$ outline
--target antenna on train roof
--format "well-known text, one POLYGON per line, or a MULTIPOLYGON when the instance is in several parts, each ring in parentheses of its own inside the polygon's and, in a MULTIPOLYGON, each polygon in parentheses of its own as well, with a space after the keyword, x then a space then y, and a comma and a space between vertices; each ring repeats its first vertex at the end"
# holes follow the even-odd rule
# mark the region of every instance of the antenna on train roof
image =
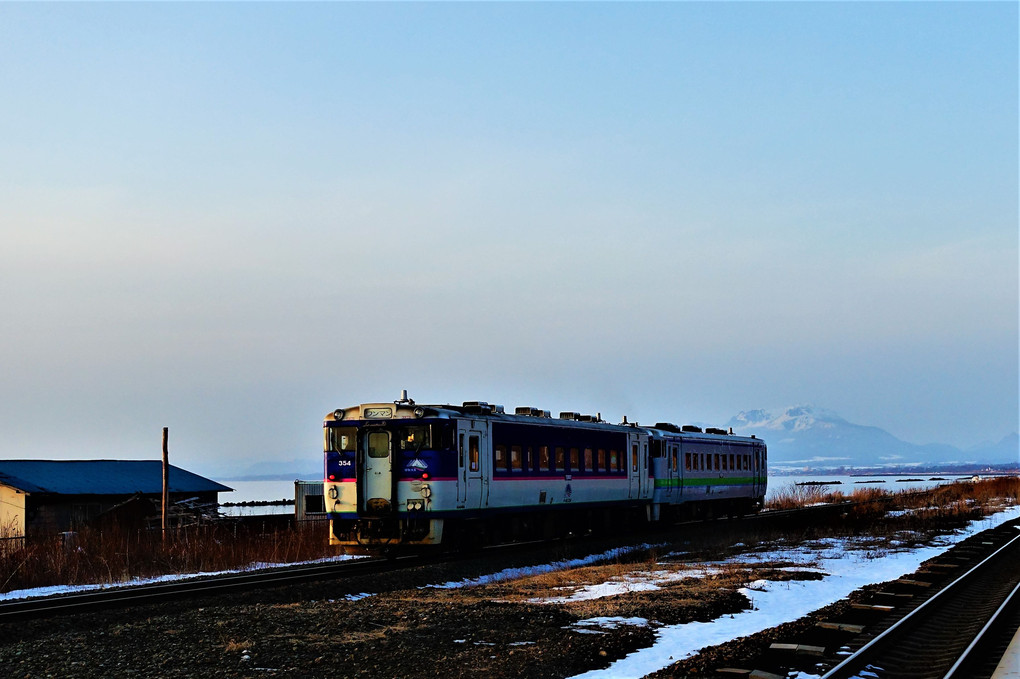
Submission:
POLYGON ((406 389, 401 390, 400 398, 396 403, 406 403, 414 406, 414 401, 408 398, 408 393, 406 389))

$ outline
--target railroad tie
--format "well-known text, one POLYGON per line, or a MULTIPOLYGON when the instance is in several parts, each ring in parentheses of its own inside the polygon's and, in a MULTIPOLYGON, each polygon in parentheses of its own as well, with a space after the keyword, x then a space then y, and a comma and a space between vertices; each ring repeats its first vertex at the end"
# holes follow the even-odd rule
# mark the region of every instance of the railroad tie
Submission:
POLYGON ((901 578, 893 581, 900 584, 923 587, 930 587, 933 583, 911 579, 901 578))
POLYGON ((786 679, 786 675, 780 675, 773 673, 761 670, 754 670, 749 674, 749 679, 786 679))
POLYGON ((726 667, 722 668, 718 668, 716 671, 717 673, 722 674, 740 676, 747 676, 751 674, 752 670, 739 668, 726 667))
POLYGON ((798 654, 820 656, 824 655, 825 650, 824 647, 802 644, 780 643, 774 643, 770 645, 770 650, 791 651, 798 654))
POLYGON ((852 608, 860 610, 870 610, 880 612, 888 612, 894 610, 896 606, 885 605, 869 604, 855 603, 851 604, 852 608))
POLYGON ((863 625, 846 623, 821 621, 816 624, 817 627, 825 629, 850 632, 855 634, 859 634, 864 631, 865 626, 863 625))

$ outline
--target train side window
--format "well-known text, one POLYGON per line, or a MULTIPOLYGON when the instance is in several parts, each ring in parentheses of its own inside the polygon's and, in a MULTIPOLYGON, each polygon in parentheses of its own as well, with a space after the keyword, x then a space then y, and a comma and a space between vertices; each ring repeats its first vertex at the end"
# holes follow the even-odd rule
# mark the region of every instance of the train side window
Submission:
POLYGON ((672 468, 674 472, 678 471, 679 450, 677 445, 671 446, 671 454, 672 468))
POLYGON ((469 467, 470 471, 479 471, 480 467, 480 436, 469 436, 469 450, 468 454, 469 460, 469 467))
POLYGON ((549 451, 549 447, 544 445, 538 447, 538 470, 551 470, 551 463, 549 451))
POLYGON ((618 460, 618 453, 615 449, 611 449, 609 453, 609 464, 608 471, 612 472, 617 470, 618 460))
POLYGON ((593 463, 594 461, 592 448, 586 447, 584 450, 584 470, 589 472, 593 470, 593 463))
POLYGON ((459 434, 459 465, 461 468, 465 468, 465 447, 464 434, 459 434))
POLYGON ((735 469, 735 457, 733 453, 729 454, 729 460, 730 468, 731 470, 735 469))
POLYGON ((727 462, 727 457, 724 453, 721 456, 721 469, 724 471, 728 469, 727 462))
POLYGON ((500 471, 504 471, 506 468, 507 461, 505 445, 501 444, 494 445, 494 470, 500 471))
POLYGON ((607 471, 606 462, 606 453, 605 449, 598 449, 597 454, 597 471, 603 472, 607 471))
POLYGON ((554 470, 564 470, 566 461, 565 451, 564 447, 558 446, 554 448, 554 460, 555 466, 554 470))
POLYGON ((571 447, 569 451, 570 470, 575 472, 580 470, 580 455, 578 447, 571 447))
POLYGON ((510 465, 512 471, 522 471, 524 467, 523 462, 523 455, 522 446, 518 445, 512 445, 510 451, 510 465))
POLYGON ((692 470, 692 456, 689 452, 685 454, 685 470, 692 470))
POLYGON ((638 469, 638 463, 639 459, 638 454, 638 445, 633 443, 632 448, 632 454, 631 458, 632 470, 636 472, 638 469))

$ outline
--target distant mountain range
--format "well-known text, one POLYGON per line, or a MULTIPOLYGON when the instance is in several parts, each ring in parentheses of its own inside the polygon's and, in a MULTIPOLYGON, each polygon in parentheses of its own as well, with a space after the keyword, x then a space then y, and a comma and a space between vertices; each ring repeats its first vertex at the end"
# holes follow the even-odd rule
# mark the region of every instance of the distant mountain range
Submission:
POLYGON ((765 440, 769 450, 770 468, 778 471, 784 468, 795 469, 880 468, 1019 464, 1020 460, 1020 437, 1014 433, 997 442, 978 445, 964 450, 948 444, 914 444, 901 440, 881 428, 850 423, 833 412, 808 406, 790 407, 777 414, 762 410, 740 412, 726 424, 738 435, 754 435, 765 440))
MULTIPOLYGON (((913 444, 899 439, 881 428, 850 423, 833 412, 808 406, 790 407, 777 414, 762 410, 743 411, 726 423, 736 434, 747 436, 753 434, 765 441, 768 446, 770 469, 774 471, 815 470, 833 470, 841 468, 896 469, 948 467, 952 466, 974 468, 990 465, 1020 464, 1020 438, 1014 433, 997 442, 982 444, 965 450, 946 444, 913 444)), ((230 478, 235 480, 296 479, 308 480, 319 479, 322 474, 321 452, 314 451, 305 457, 256 462, 243 469, 232 468, 233 474, 230 478)))

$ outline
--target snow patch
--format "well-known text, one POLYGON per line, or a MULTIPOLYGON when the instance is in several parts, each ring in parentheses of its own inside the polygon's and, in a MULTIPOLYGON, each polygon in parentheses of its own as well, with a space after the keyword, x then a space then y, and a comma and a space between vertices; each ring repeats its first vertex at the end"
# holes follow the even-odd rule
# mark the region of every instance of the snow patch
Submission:
MULTIPOLYGON (((932 545, 911 550, 887 551, 878 557, 854 554, 854 540, 831 538, 814 542, 822 551, 814 552, 805 547, 772 550, 766 554, 746 554, 736 560, 747 562, 779 560, 815 564, 829 574, 823 580, 755 583, 764 585, 762 590, 741 590, 751 601, 752 609, 708 622, 695 622, 656 628, 656 642, 650 647, 639 650, 613 663, 607 668, 576 675, 575 679, 620 679, 645 676, 695 654, 701 649, 762 631, 800 618, 815 610, 840 600, 864 585, 887 581, 915 571, 923 562, 940 554, 970 536, 1020 517, 1020 508, 1014 507, 997 514, 973 521, 963 530, 941 537, 932 545)), ((803 679, 814 675, 803 675, 803 679)))

